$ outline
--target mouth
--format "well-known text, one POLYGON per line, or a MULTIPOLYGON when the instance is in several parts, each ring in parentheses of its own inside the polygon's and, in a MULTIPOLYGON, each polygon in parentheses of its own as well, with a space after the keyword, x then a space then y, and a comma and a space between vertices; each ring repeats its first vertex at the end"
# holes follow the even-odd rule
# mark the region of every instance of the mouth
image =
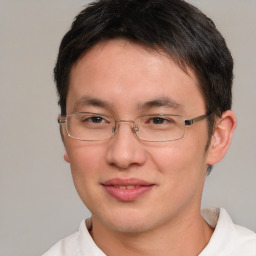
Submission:
POLYGON ((123 186, 125 185, 113 185, 114 188, 121 189, 121 190, 128 189, 133 189, 141 187, 138 185, 134 186, 136 185, 132 186, 134 185, 123 186))
POLYGON ((134 201, 140 198, 151 191, 151 189, 156 185, 145 181, 137 179, 131 178, 133 179, 112 179, 102 183, 102 185, 107 193, 109 195, 113 198, 119 201, 125 202, 129 202, 134 201))

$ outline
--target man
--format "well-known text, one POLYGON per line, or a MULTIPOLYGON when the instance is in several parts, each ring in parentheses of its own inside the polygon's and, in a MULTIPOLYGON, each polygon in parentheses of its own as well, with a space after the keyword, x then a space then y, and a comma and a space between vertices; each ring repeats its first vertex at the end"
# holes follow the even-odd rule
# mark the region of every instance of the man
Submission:
POLYGON ((223 209, 212 209, 200 210, 201 197, 206 174, 210 172, 213 165, 221 160, 228 149, 236 124, 236 118, 231 109, 231 91, 233 75, 233 61, 225 42, 211 20, 194 7, 181 0, 144 1, 130 0, 102 0, 91 4, 77 16, 71 28, 62 40, 55 69, 55 79, 57 86, 61 111, 59 118, 60 128, 66 151, 64 158, 70 164, 74 183, 79 195, 92 214, 91 218, 81 223, 79 231, 54 245, 44 256, 56 255, 123 256, 129 255, 220 256, 256 256, 256 235, 251 231, 233 224, 227 212, 223 209))

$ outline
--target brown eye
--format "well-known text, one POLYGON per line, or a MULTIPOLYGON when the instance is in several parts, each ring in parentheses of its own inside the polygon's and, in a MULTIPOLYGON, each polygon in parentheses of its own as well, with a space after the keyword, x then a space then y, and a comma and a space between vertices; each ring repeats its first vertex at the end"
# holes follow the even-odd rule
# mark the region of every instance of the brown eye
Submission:
POLYGON ((94 116, 87 118, 87 120, 92 122, 95 123, 100 123, 104 121, 104 119, 102 117, 98 116, 94 116))
POLYGON ((163 124, 166 120, 166 119, 159 117, 154 117, 153 119, 152 117, 152 122, 155 124, 163 124))

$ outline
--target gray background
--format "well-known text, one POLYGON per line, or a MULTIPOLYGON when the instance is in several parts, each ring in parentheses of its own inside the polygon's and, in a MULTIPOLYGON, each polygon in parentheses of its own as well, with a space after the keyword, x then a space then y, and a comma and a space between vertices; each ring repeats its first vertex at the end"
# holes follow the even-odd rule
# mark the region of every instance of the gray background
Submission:
MULTIPOLYGON (((69 27, 73 18, 87 1, 75 0, 55 0, 49 1, 37 0, 0 0, 0 7, 0 191, 0 256, 25 256, 40 255, 56 241, 75 231, 81 220, 89 214, 78 198, 72 183, 69 167, 63 160, 64 151, 58 131, 56 117, 59 112, 56 94, 52 77, 52 71, 56 58, 58 46, 62 37, 69 27)), ((223 34, 233 54, 235 63, 234 102, 233 108, 237 115, 238 125, 230 150, 224 160, 214 168, 213 172, 207 179, 203 199, 203 206, 217 206, 224 207, 229 211, 235 222, 248 227, 256 232, 256 170, 254 165, 256 156, 256 120, 255 116, 256 102, 256 49, 256 0, 189 0, 215 21, 216 25, 223 34)))

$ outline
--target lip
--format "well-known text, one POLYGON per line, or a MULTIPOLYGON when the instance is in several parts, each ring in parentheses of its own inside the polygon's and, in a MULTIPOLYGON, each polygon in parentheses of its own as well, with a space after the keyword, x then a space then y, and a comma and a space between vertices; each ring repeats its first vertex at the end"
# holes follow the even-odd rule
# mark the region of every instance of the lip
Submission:
POLYGON ((108 194, 114 198, 119 201, 127 202, 134 201, 138 199, 147 193, 153 188, 155 184, 147 182, 146 181, 135 178, 126 179, 114 178, 116 179, 111 179, 103 183, 102 184, 102 185, 108 194))

